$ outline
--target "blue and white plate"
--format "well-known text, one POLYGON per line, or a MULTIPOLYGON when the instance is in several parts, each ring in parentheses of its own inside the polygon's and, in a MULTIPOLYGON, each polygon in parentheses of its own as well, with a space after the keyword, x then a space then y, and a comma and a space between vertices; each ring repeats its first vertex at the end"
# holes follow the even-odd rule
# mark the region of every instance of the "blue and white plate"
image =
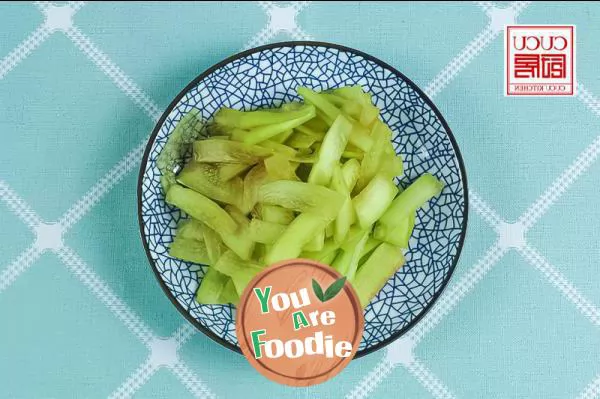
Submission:
POLYGON ((181 215, 179 211, 166 204, 160 185, 157 158, 174 127, 184 114, 193 109, 199 110, 203 118, 208 120, 223 106, 247 110, 275 106, 297 99, 296 88, 301 85, 320 90, 350 85, 360 85, 372 94, 373 101, 382 110, 381 117, 395 131, 394 146, 405 162, 405 176, 398 184, 406 185, 425 172, 432 173, 446 184, 442 193, 417 213, 417 220, 406 256, 407 262, 391 279, 366 309, 364 334, 357 357, 385 346, 415 325, 441 294, 456 265, 464 239, 467 220, 467 183, 461 155, 448 126, 435 106, 417 86, 394 68, 375 58, 359 51, 337 45, 315 42, 287 42, 269 45, 243 52, 221 62, 200 75, 181 92, 164 113, 153 132, 145 151, 140 171, 138 194, 139 220, 143 244, 153 270, 166 294, 183 315, 200 330, 224 346, 239 352, 235 329, 235 308, 228 305, 201 305, 195 302, 194 296, 205 267, 172 258, 166 253, 181 215))

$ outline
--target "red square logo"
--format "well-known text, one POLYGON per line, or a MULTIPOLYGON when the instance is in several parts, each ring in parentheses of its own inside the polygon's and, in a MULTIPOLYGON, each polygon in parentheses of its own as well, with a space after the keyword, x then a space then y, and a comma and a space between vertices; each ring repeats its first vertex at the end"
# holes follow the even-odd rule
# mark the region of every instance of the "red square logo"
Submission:
POLYGON ((513 25, 505 27, 505 95, 510 96, 573 96, 575 92, 575 25, 513 25))

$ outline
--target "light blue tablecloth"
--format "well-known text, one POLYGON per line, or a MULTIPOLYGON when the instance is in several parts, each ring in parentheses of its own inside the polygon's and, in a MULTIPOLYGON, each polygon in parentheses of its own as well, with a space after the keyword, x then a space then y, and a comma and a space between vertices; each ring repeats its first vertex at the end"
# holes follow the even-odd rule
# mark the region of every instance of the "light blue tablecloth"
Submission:
POLYGON ((71 3, 58 4, 2 3, 0 9, 0 393, 1 398, 100 398, 104 397, 181 398, 193 396, 215 398, 366 398, 595 398, 600 396, 600 205, 598 200, 600 140, 600 6, 592 3, 346 3, 277 4, 263 3, 71 3), (354 362, 337 378, 316 387, 297 389, 273 384, 254 371, 244 358, 220 346, 193 330, 165 297, 151 273, 140 242, 136 212, 136 184, 141 151, 158 116, 180 90, 207 67, 246 47, 289 39, 311 39, 339 43, 370 53, 399 69, 429 93, 452 127, 465 159, 471 193, 468 235, 456 273, 442 298, 410 337, 354 362), (502 27, 515 19, 520 24, 577 24, 577 57, 578 95, 573 98, 504 98, 502 27))

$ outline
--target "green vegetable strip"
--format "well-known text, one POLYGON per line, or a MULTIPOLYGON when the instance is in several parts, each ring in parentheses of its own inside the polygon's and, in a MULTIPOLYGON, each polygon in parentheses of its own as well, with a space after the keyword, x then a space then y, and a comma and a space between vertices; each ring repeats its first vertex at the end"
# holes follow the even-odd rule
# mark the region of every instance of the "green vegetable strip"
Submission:
POLYGON ((357 244, 352 257, 348 266, 346 276, 349 281, 354 281, 354 280, 364 248, 370 236, 370 232, 366 231, 364 235, 357 244))
POLYGON ((360 173, 360 163, 355 159, 350 159, 346 161, 342 167, 342 173, 346 186, 351 193, 359 177, 360 173))
POLYGON ((237 275, 243 275, 249 272, 256 274, 266 267, 255 262, 244 260, 238 257, 232 250, 226 251, 212 267, 216 270, 223 274, 233 278, 237 275))
POLYGON ((269 222, 276 223, 288 226, 295 218, 293 211, 279 206, 273 205, 267 205, 263 204, 261 208, 261 213, 263 221, 269 222))
POLYGON ((241 178, 237 177, 227 181, 222 181, 219 176, 219 170, 217 166, 203 163, 189 162, 177 176, 177 181, 181 184, 216 201, 239 206, 243 193, 243 182, 241 178))
POLYGON ((207 228, 202 223, 194 219, 186 219, 179 224, 176 233, 177 238, 189 239, 193 239, 199 241, 204 241, 203 231, 207 228))
POLYGON ((245 171, 253 165, 246 164, 232 163, 230 164, 226 163, 214 164, 218 169, 219 177, 220 181, 225 182, 237 176, 245 171))
POLYGON ((291 147, 300 149, 309 148, 317 141, 315 138, 300 131, 296 131, 286 142, 286 146, 287 145, 291 147))
POLYGON ((295 131, 303 134, 312 138, 316 141, 322 141, 329 127, 325 126, 324 130, 313 130, 313 128, 309 127, 308 122, 303 125, 299 126, 294 129, 295 131))
MULTIPOLYGON (((393 137, 393 133, 389 127, 383 122, 379 120, 377 120, 373 125, 371 135, 376 136, 384 136, 386 141, 390 144, 388 148, 391 147, 391 141, 393 137)), ((393 148, 392 146, 391 150, 392 154, 394 152, 393 148)))
POLYGON ((376 120, 379 115, 379 109, 371 104, 365 104, 362 109, 362 111, 359 118, 360 118, 360 123, 365 126, 369 126, 376 120))
POLYGON ((356 196, 352 200, 353 204, 359 223, 362 228, 368 228, 382 216, 390 205, 398 191, 394 183, 384 176, 380 174, 374 177, 365 188, 356 196))
POLYGON ((385 154, 380 167, 380 172, 385 174, 391 178, 403 175, 403 162, 401 156, 397 156, 394 154, 385 154))
POLYGON ((298 163, 291 163, 286 156, 280 154, 276 154, 266 159, 265 159, 264 163, 269 180, 299 180, 295 173, 298 163))
POLYGON ((182 117, 169 137, 163 149, 157 158, 157 166, 161 174, 160 180, 163 191, 166 193, 172 184, 176 184, 174 169, 181 163, 183 158, 191 143, 199 137, 204 126, 200 116, 200 110, 193 109, 182 117))
POLYGON ((273 141, 279 143, 283 143, 293 134, 294 130, 292 129, 289 130, 284 132, 277 135, 272 138, 273 141))
POLYGON ((370 136, 368 130, 355 121, 351 120, 353 123, 353 127, 349 139, 349 143, 355 146, 361 150, 365 152, 370 150, 370 149, 373 144, 373 140, 370 136))
MULTIPOLYGON (((302 87, 298 88, 298 94, 303 97, 305 101, 311 103, 321 111, 327 122, 333 122, 342 112, 338 109, 323 96, 309 89, 302 87)), ((359 148, 364 151, 368 151, 372 144, 372 140, 369 135, 367 129, 359 125, 359 123, 353 123, 353 127, 349 139, 350 142, 359 148)), ((349 122, 356 122, 353 118, 349 122)))
POLYGON ((209 267, 202 280, 199 288, 196 294, 196 302, 203 304, 221 304, 222 302, 221 295, 227 283, 228 277, 209 267))
POLYGON ((389 142, 384 132, 380 130, 373 131, 373 138, 374 142, 370 150, 366 152, 364 158, 362 159, 359 178, 354 189, 356 193, 360 192, 373 178, 379 170, 384 157, 384 149, 389 142))
POLYGON ((316 116, 316 109, 312 106, 308 106, 301 111, 303 115, 301 117, 276 124, 262 126, 254 128, 246 133, 243 138, 243 142, 250 144, 256 144, 294 128, 301 125, 316 116))
POLYGON ((349 189, 346 185, 341 169, 339 165, 334 165, 331 185, 334 190, 344 196, 344 201, 334 222, 334 235, 333 233, 334 240, 340 243, 343 242, 350 228, 354 221, 355 216, 349 189))
POLYGON ((315 234, 311 240, 305 245, 303 249, 306 251, 318 251, 322 250, 324 246, 325 236, 325 231, 321 230, 319 233, 315 234))
POLYGON ((298 101, 294 101, 287 103, 283 104, 279 110, 280 111, 295 111, 301 109, 301 108, 306 106, 306 105, 298 101))
POLYGON ((349 281, 353 281, 357 269, 359 260, 360 260, 362 251, 369 236, 369 231, 365 231, 362 236, 357 243, 351 250, 347 251, 342 251, 336 258, 332 265, 337 271, 346 276, 349 281))
POLYGON ((324 218, 323 216, 309 213, 303 213, 297 216, 275 243, 265 257, 265 263, 271 264, 284 259, 296 258, 302 252, 302 248, 321 230, 325 228, 332 218, 324 218))
POLYGON ((265 244, 259 243, 257 242, 255 246, 252 258, 255 261, 262 264, 264 260, 264 256, 265 256, 267 251, 267 247, 271 247, 270 246, 265 244))
MULTIPOLYGON (((316 163, 318 157, 314 154, 308 153, 299 153, 289 161, 294 162, 300 164, 312 164, 316 163)), ((309 172, 310 171, 308 171, 307 176, 309 172)))
POLYGON ((255 241, 259 243, 267 244, 271 244, 275 243, 288 226, 286 225, 265 221, 258 219, 251 219, 249 226, 249 233, 251 238, 255 241))
POLYGON ((367 240, 363 249, 361 253, 361 258, 367 255, 372 251, 380 244, 381 244, 381 241, 374 238, 370 236, 367 240))
POLYGON ((347 86, 338 88, 333 90, 333 93, 347 99, 358 103, 363 104, 365 97, 364 98, 365 93, 361 86, 356 85, 354 86, 347 86))
POLYGON ((324 185, 328 185, 331 179, 333 166, 339 163, 340 159, 348 141, 348 137, 352 129, 352 125, 345 117, 340 115, 334 122, 324 138, 318 153, 318 160, 313 166, 308 179, 309 183, 324 185))
POLYGON ((213 230, 204 225, 202 232, 208 255, 210 260, 210 264, 215 264, 225 250, 225 247, 222 241, 218 234, 213 230))
POLYGON ((218 204, 201 194, 178 185, 172 185, 166 195, 166 202, 174 206, 179 208, 192 217, 202 222, 220 234, 233 234, 237 229, 237 224, 226 211, 221 208, 218 204))
POLYGON ((230 277, 231 277, 237 293, 241 295, 246 286, 252 279, 255 276, 263 270, 265 266, 252 262, 244 261, 238 257, 231 251, 226 251, 221 257, 217 263, 212 267, 216 270, 230 277))
POLYGON ((269 205, 276 205, 299 212, 310 212, 330 216, 336 214, 343 201, 343 196, 325 187, 313 184, 295 181, 281 180, 263 184, 258 191, 258 200, 263 203, 269 205))
MULTIPOLYGON (((317 117, 308 121, 304 124, 296 128, 296 129, 300 129, 301 127, 305 127, 316 133, 320 134, 321 138, 324 136, 329 127, 329 123, 328 125, 323 119, 317 117)), ((318 114, 318 109, 317 112, 318 114)))
POLYGON ((243 213, 235 207, 229 205, 225 208, 239 226, 238 230, 234 233, 220 233, 221 238, 227 247, 233 251, 236 255, 245 260, 249 260, 251 258, 254 248, 255 243, 252 239, 252 237, 249 233, 249 221, 243 213))
POLYGON ((312 104, 322 112, 329 120, 333 121, 342 113, 337 108, 324 97, 317 93, 305 87, 299 87, 297 90, 298 95, 299 95, 308 103, 312 104))
POLYGON ((321 96, 329 102, 339 108, 340 108, 346 103, 346 99, 340 96, 330 93, 322 92, 318 94, 321 96))
POLYGON ((364 153, 359 151, 347 151, 347 150, 342 153, 342 158, 347 158, 354 159, 356 160, 361 159, 364 157, 364 153))
POLYGON ((261 270, 248 269, 241 273, 231 277, 231 279, 239 296, 243 294, 245 288, 250 282, 261 270))
POLYGON ((341 248, 345 251, 350 251, 356 246, 358 242, 362 237, 366 230, 362 228, 357 225, 353 225, 350 229, 345 240, 341 245, 341 248))
POLYGON ((329 223, 325 229, 325 237, 328 238, 333 237, 334 233, 334 222, 329 223))
POLYGON ((234 305, 238 305, 240 297, 235 288, 233 281, 229 278, 222 291, 220 295, 220 301, 225 304, 230 303, 234 305))
POLYGON ((227 127, 234 127, 242 129, 249 129, 261 126, 280 124, 292 120, 304 117, 307 113, 310 113, 310 105, 300 105, 296 110, 275 111, 269 110, 243 111, 227 108, 221 108, 215 116, 215 122, 220 125, 227 127))
POLYGON ((254 164, 267 157, 273 155, 274 151, 270 149, 255 145, 235 141, 215 139, 206 139, 194 142, 193 146, 194 150, 194 159, 198 162, 216 162, 233 163, 254 164))
POLYGON ((210 263, 210 258, 209 258, 206 246, 203 242, 188 238, 176 238, 171 244, 169 250, 169 255, 173 257, 192 262, 202 264, 206 264, 210 263))
POLYGON ((246 214, 252 210, 258 201, 258 193, 260 188, 268 179, 268 175, 265 166, 262 164, 258 164, 251 169, 245 176, 243 184, 244 187, 243 192, 242 206, 241 208, 242 212, 246 214))
POLYGON ((303 251, 300 256, 302 258, 312 259, 326 263, 328 263, 323 261, 328 258, 331 254, 335 254, 339 248, 339 244, 334 241, 335 240, 330 239, 326 239, 324 243, 323 248, 319 251, 303 251))
POLYGON ((393 244, 402 248, 408 248, 408 242, 414 228, 415 220, 415 212, 411 212, 407 217, 399 221, 392 227, 382 223, 377 223, 373 233, 374 238, 393 244))
POLYGON ((410 213, 415 212, 418 208, 422 206, 430 199, 440 194, 443 188, 443 183, 430 174, 427 173, 422 175, 416 180, 394 199, 389 208, 380 219, 380 223, 387 224, 392 226, 399 221, 407 217, 410 213))
POLYGON ((285 156, 287 159, 291 159, 295 157, 297 153, 297 151, 287 145, 279 143, 275 141, 269 140, 262 141, 259 146, 270 149, 274 151, 274 155, 278 155, 285 156))
POLYGON ((320 262, 325 264, 327 265, 331 265, 334 261, 336 258, 338 254, 338 251, 336 250, 327 255, 320 260, 320 262))
POLYGON ((374 251, 365 263, 359 269, 353 281, 353 286, 359 298, 363 308, 367 306, 371 300, 381 289, 393 275, 404 263, 404 258, 400 248, 387 243, 381 243, 374 251))

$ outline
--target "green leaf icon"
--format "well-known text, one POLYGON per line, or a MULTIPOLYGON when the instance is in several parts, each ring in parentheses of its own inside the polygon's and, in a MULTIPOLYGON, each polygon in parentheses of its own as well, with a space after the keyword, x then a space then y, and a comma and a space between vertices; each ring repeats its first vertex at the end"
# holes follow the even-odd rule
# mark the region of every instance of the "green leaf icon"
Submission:
POLYGON ((314 279, 312 279, 312 287, 315 294, 320 301, 322 302, 326 301, 324 299, 324 295, 321 287, 318 282, 314 279))
POLYGON ((333 283, 327 289, 324 294, 324 300, 321 302, 325 302, 329 300, 334 298, 342 289, 343 288, 346 281, 346 277, 344 276, 337 280, 333 283))

